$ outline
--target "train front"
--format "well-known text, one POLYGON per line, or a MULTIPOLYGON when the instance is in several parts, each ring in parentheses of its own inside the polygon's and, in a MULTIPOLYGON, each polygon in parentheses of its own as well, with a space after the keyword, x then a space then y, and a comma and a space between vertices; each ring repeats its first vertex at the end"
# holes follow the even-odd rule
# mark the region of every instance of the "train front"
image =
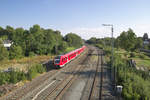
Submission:
POLYGON ((54 67, 56 68, 60 68, 61 64, 61 55, 60 55, 54 58, 54 67))

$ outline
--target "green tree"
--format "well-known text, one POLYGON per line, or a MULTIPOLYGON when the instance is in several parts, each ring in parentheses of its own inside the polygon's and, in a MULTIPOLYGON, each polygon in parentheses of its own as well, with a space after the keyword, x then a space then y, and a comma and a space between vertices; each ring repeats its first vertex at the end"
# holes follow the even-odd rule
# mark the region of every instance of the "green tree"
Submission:
POLYGON ((10 59, 12 59, 16 58, 17 59, 22 58, 23 54, 22 56, 22 48, 19 46, 14 45, 12 46, 11 46, 9 55, 10 59))
POLYGON ((78 48, 79 47, 83 44, 82 41, 81 37, 73 33, 71 33, 67 34, 64 38, 65 40, 68 44, 70 46, 78 48))
POLYGON ((92 44, 96 44, 97 42, 97 41, 96 37, 94 37, 90 38, 88 41, 87 39, 87 43, 92 44))
POLYGON ((138 37, 136 40, 135 45, 135 49, 139 49, 142 48, 143 44, 143 42, 142 38, 138 37))
POLYGON ((125 31, 121 33, 121 34, 118 38, 120 42, 119 43, 120 47, 128 51, 133 51, 135 48, 136 40, 136 36, 132 29, 129 29, 126 33, 125 31))
POLYGON ((6 26, 6 28, 4 32, 5 35, 7 35, 9 40, 12 40, 14 32, 15 32, 14 28, 10 26, 6 26))
POLYGON ((0 60, 8 59, 8 56, 9 54, 7 50, 4 46, 1 40, 0 41, 0 60))
POLYGON ((45 54, 49 54, 53 52, 52 51, 54 47, 55 46, 57 41, 55 40, 55 36, 53 35, 55 35, 53 30, 49 29, 45 30, 44 31, 44 40, 43 44, 45 47, 45 54))
POLYGON ((21 46, 24 39, 24 29, 22 28, 17 28, 13 34, 12 39, 14 43, 14 44, 19 45, 21 46))
POLYGON ((68 43, 64 41, 58 46, 58 50, 62 52, 64 52, 68 46, 67 44, 68 43))
POLYGON ((29 30, 25 30, 22 28, 18 28, 14 29, 14 28, 10 26, 6 26, 6 27, 4 30, 1 26, 0 29, 0 38, 4 39, 2 40, 7 40, 7 39, 12 41, 13 42, 13 46, 11 47, 10 54, 10 59, 17 58, 18 58, 16 54, 18 53, 14 50, 12 49, 19 49, 20 52, 21 50, 21 54, 19 54, 19 59, 20 57, 20 55, 25 56, 34 55, 38 55, 55 53, 55 54, 59 53, 64 52, 67 47, 68 46, 72 46, 76 48, 80 47, 82 44, 82 39, 77 35, 72 33, 67 35, 66 35, 65 39, 61 34, 61 32, 57 30, 55 31, 51 29, 47 29, 41 28, 38 24, 31 26, 29 30), (17 48, 16 47, 17 45, 17 48))

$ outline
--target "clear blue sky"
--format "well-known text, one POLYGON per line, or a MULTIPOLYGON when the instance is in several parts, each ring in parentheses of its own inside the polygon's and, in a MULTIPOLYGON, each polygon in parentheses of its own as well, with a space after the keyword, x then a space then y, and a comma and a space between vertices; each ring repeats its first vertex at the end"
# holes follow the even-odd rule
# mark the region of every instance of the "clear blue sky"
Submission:
POLYGON ((120 31, 126 30, 130 27, 131 28, 135 31, 138 36, 142 36, 144 32, 146 32, 150 33, 150 0, 1 0, 0 3, 0 26, 4 27, 8 25, 15 27, 22 27, 27 29, 33 25, 34 24, 38 24, 42 27, 46 28, 50 28, 59 30, 64 34, 70 32, 74 32, 86 39, 90 38, 91 36, 102 37, 109 36, 109 28, 105 27, 105 28, 101 26, 101 24, 106 23, 114 24, 115 32, 115 36, 119 35, 120 31))

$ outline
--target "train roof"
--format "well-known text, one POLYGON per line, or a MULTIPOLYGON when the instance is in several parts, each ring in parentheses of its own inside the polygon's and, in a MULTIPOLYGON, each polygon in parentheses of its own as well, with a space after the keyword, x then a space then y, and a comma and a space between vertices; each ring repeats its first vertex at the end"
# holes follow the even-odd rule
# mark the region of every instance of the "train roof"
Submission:
POLYGON ((85 48, 85 46, 82 46, 82 47, 74 50, 70 52, 65 54, 59 55, 57 56, 67 56, 78 51, 79 50, 83 48, 85 48))

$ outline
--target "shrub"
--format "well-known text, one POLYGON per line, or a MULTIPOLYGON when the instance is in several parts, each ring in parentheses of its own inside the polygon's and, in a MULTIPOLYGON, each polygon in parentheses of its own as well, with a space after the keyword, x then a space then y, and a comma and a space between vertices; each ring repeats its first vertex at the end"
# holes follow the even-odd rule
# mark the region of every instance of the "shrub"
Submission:
POLYGON ((130 57, 135 57, 137 55, 135 53, 131 52, 130 55, 130 57))
POLYGON ((7 59, 9 54, 6 48, 0 43, 0 60, 2 60, 7 59))
POLYGON ((31 80, 34 78, 35 78, 38 73, 42 73, 46 71, 46 70, 41 64, 37 64, 35 65, 30 67, 30 68, 27 74, 22 71, 16 71, 13 69, 12 71, 8 72, 0 72, 0 85, 8 83, 16 83, 23 80, 28 80, 26 79, 31 80))
POLYGON ((29 56, 31 57, 35 56, 35 53, 33 52, 29 52, 29 56))
POLYGON ((35 67, 31 67, 28 72, 28 79, 31 80, 37 75, 37 71, 35 67))
POLYGON ((128 55, 128 52, 124 53, 124 55, 127 59, 128 55))
POLYGON ((146 56, 144 54, 140 54, 139 56, 141 59, 145 59, 146 56))
POLYGON ((24 72, 20 72, 20 70, 17 75, 19 76, 17 78, 20 82, 22 80, 26 80, 27 78, 25 77, 27 77, 25 73, 24 72))
POLYGON ((10 59, 12 59, 16 58, 17 59, 22 58, 23 54, 22 56, 22 48, 19 46, 14 45, 12 46, 11 46, 9 55, 10 59))
POLYGON ((18 74, 17 76, 18 72, 12 71, 10 73, 10 83, 17 83, 18 81, 18 74))
POLYGON ((2 72, 0 72, 0 85, 8 83, 9 79, 10 76, 6 73, 2 72))
POLYGON ((131 67, 127 64, 127 60, 122 58, 118 56, 117 58, 115 54, 114 59, 114 65, 117 69, 116 78, 117 76, 117 84, 119 84, 123 86, 123 88, 122 95, 125 100, 149 100, 146 98, 150 98, 150 86, 149 84, 150 80, 149 73, 147 72, 141 71, 131 67))
POLYGON ((36 68, 38 73, 42 73, 46 71, 46 70, 41 64, 37 64, 39 65, 36 65, 36 68))
POLYGON ((31 80, 36 77, 36 76, 38 73, 42 73, 46 71, 46 70, 41 64, 37 64, 32 66, 31 67, 28 72, 28 79, 31 80))

